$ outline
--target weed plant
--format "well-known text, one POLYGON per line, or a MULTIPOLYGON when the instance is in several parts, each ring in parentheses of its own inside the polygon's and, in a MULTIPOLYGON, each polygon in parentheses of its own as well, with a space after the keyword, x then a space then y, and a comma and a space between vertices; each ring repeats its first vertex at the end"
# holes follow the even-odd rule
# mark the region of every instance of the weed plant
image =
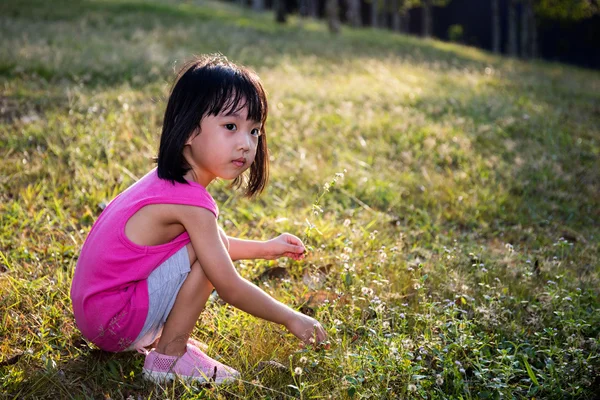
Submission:
POLYGON ((123 399, 203 398, 464 399, 594 399, 600 391, 600 268, 600 78, 599 73, 551 63, 510 60, 468 47, 374 30, 344 28, 340 36, 330 36, 321 22, 292 18, 287 25, 275 25, 271 13, 258 14, 232 4, 189 0, 5 0, 0 3, 0 325, 0 398, 100 398, 123 399), (285 230, 303 237, 311 251, 303 261, 248 261, 236 263, 240 273, 283 302, 315 316, 328 330, 331 345, 328 350, 304 348, 281 327, 256 319, 212 297, 193 334, 209 346, 209 353, 242 372, 242 382, 226 387, 189 386, 180 381, 158 387, 141 379, 143 357, 134 353, 109 354, 84 341, 74 323, 68 294, 78 252, 91 226, 103 208, 116 195, 152 168, 169 87, 176 69, 193 54, 219 52, 258 71, 269 93, 272 178, 266 193, 256 201, 244 200, 222 181, 210 188, 221 208, 220 223, 230 235, 265 239, 285 230))

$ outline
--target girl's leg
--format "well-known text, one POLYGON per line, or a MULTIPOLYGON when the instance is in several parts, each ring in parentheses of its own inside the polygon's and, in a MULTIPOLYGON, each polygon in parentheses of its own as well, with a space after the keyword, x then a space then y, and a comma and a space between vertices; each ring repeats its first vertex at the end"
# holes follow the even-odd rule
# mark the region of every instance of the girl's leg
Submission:
POLYGON ((191 264, 191 269, 180 290, 177 295, 175 302, 163 328, 162 334, 157 344, 156 349, 158 353, 174 356, 180 356, 184 354, 186 350, 187 341, 213 289, 213 285, 209 281, 200 265, 190 244, 188 244, 188 252, 191 264))

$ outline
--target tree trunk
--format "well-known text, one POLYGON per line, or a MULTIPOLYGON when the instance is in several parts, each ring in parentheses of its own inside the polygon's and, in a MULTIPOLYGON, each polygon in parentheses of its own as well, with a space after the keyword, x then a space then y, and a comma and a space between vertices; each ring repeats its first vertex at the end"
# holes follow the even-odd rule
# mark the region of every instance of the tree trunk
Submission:
POLYGON ((377 28, 378 26, 378 6, 379 0, 371 0, 371 27, 373 28, 377 28))
POLYGON ((308 8, 308 0, 299 0, 298 5, 298 12, 301 17, 306 17, 309 15, 308 8))
POLYGON ((398 0, 390 0, 391 2, 391 10, 390 10, 392 17, 392 30, 398 33, 401 29, 401 24, 399 4, 398 0))
POLYGON ((410 15, 409 10, 406 10, 402 16, 402 20, 401 27, 402 27, 404 32, 408 34, 410 33, 410 15))
POLYGON ((493 50, 494 53, 499 54, 500 52, 500 39, 501 41, 500 34, 501 36, 500 27, 499 2, 499 0, 491 0, 492 10, 492 28, 493 50))
POLYGON ((381 4, 381 9, 379 15, 379 26, 383 28, 388 28, 388 22, 389 4, 389 0, 380 0, 381 4))
POLYGON ((347 18, 351 26, 356 27, 360 27, 361 25, 360 0, 348 0, 347 18))
POLYGON ((528 6, 527 2, 523 2, 521 9, 521 38, 520 42, 521 50, 521 58, 525 59, 529 58, 529 29, 528 6))
POLYGON ((422 36, 426 38, 431 37, 432 29, 432 11, 431 0, 422 0, 423 13, 422 30, 422 36))
POLYGON ((326 0, 326 14, 328 23, 329 31, 334 34, 339 33, 340 27, 339 13, 339 9, 338 0, 326 0))
POLYGON ((273 5, 275 13, 275 18, 276 22, 281 23, 286 23, 287 19, 286 0, 274 0, 274 4, 273 5))
POLYGON ((508 41, 507 45, 508 53, 511 57, 517 57, 517 23, 516 4, 516 0, 509 0, 508 9, 508 41))
POLYGON ((252 8, 256 11, 263 11, 264 9, 264 0, 252 0, 252 8))
POLYGON ((538 49, 537 42, 537 27, 534 9, 533 6, 533 0, 529 0, 530 4, 529 22, 530 30, 530 54, 532 58, 537 58, 538 49))

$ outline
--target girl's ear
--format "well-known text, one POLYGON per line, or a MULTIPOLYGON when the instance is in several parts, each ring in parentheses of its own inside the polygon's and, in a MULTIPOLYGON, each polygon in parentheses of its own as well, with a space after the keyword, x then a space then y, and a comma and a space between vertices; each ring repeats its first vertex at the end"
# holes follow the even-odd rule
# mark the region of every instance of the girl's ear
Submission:
POLYGON ((200 134, 200 127, 197 127, 189 136, 184 145, 191 145, 192 140, 198 135, 200 134))

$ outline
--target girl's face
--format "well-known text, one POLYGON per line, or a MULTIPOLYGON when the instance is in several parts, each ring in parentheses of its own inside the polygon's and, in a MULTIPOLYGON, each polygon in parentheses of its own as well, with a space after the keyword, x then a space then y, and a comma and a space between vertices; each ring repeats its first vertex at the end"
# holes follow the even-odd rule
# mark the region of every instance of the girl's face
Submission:
POLYGON ((203 118, 200 125, 200 129, 193 133, 186 143, 183 154, 191 169, 184 177, 188 180, 196 181, 205 187, 216 178, 231 180, 236 178, 249 168, 255 158, 260 134, 261 122, 247 120, 247 106, 235 113, 230 113, 226 111, 218 115, 208 115, 203 118))

